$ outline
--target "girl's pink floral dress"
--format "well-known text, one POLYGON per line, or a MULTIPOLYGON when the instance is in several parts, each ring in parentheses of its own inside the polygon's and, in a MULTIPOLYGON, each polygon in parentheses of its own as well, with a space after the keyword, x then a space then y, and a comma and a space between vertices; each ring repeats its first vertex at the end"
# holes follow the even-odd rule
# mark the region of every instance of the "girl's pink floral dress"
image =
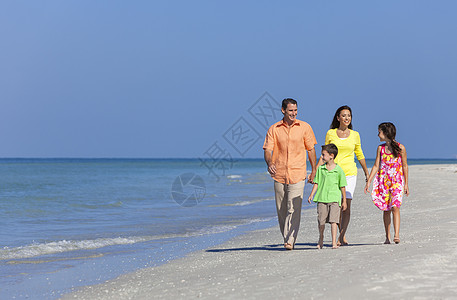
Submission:
POLYGON ((381 152, 380 167, 377 174, 374 179, 372 193, 371 193, 374 204, 380 209, 384 211, 390 211, 394 206, 400 208, 404 190, 404 180, 401 156, 396 157, 392 154, 386 154, 385 149, 386 145, 384 143, 381 147, 381 152))

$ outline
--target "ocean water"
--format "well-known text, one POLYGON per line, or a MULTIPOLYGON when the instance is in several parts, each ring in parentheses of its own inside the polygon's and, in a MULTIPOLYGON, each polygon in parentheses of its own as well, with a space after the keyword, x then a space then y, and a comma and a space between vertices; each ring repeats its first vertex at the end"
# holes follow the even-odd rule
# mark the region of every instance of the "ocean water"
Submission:
POLYGON ((118 159, 0 159, 0 299, 54 299, 75 287, 98 283, 138 268, 158 265, 192 251, 216 244, 244 231, 276 224, 272 182, 263 160, 241 160, 234 163, 230 170, 219 170, 217 177, 198 160, 118 159))
MULTIPOLYGON (((277 225, 272 182, 263 160, 237 160, 229 170, 209 170, 199 160, 123 159, 0 159, 0 299, 55 299, 74 288, 99 283, 139 268, 156 266, 196 250, 208 248, 246 231, 277 225)), ((456 163, 456 160, 410 160, 409 164, 446 163, 456 163)), ((312 185, 306 185, 304 194, 309 193, 312 185)), ((304 209, 311 207, 304 202, 304 209)))

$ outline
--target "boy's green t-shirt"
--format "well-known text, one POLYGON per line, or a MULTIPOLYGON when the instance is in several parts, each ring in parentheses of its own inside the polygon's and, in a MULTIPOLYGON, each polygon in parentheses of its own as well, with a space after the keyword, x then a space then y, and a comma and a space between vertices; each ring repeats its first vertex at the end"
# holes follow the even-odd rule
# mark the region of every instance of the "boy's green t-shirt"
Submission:
POLYGON ((315 195, 313 201, 316 202, 328 203, 337 202, 341 207, 341 202, 342 196, 340 188, 347 186, 346 178, 345 174, 341 167, 337 164, 330 172, 327 168, 326 164, 320 166, 317 170, 314 182, 318 184, 318 188, 315 195))

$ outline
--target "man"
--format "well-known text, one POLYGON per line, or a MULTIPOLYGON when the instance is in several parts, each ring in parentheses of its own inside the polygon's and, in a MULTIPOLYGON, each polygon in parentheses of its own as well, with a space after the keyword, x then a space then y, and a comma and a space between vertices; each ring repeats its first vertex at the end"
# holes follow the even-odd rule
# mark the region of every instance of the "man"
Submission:
POLYGON ((306 153, 307 151, 312 171, 308 178, 308 182, 312 182, 316 173, 316 156, 314 145, 317 144, 312 128, 308 123, 296 119, 297 113, 297 101, 291 98, 287 98, 282 101, 282 106, 281 110, 284 116, 282 120, 272 125, 267 132, 263 148, 264 150, 264 157, 268 167, 268 171, 274 180, 274 186, 277 212, 280 229, 284 239, 284 247, 289 250, 293 250, 297 237, 300 223, 301 211, 306 175, 306 153))

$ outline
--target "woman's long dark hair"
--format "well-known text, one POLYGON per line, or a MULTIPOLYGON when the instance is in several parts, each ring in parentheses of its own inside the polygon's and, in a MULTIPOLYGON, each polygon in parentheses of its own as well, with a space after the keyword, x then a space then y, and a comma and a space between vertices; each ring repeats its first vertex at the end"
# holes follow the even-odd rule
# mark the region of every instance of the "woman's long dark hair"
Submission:
POLYGON ((352 111, 350 107, 346 105, 339 107, 335 113, 335 114, 332 121, 330 128, 331 129, 339 128, 340 124, 340 123, 337 118, 340 114, 342 110, 349 110, 351 114, 351 122, 348 127, 348 128, 352 130, 352 111))
POLYGON ((383 132, 386 138, 390 143, 392 147, 392 152, 394 156, 394 157, 398 157, 401 152, 401 149, 398 142, 395 140, 396 134, 396 128, 394 124, 390 122, 384 122, 380 124, 379 123, 378 129, 383 132))

